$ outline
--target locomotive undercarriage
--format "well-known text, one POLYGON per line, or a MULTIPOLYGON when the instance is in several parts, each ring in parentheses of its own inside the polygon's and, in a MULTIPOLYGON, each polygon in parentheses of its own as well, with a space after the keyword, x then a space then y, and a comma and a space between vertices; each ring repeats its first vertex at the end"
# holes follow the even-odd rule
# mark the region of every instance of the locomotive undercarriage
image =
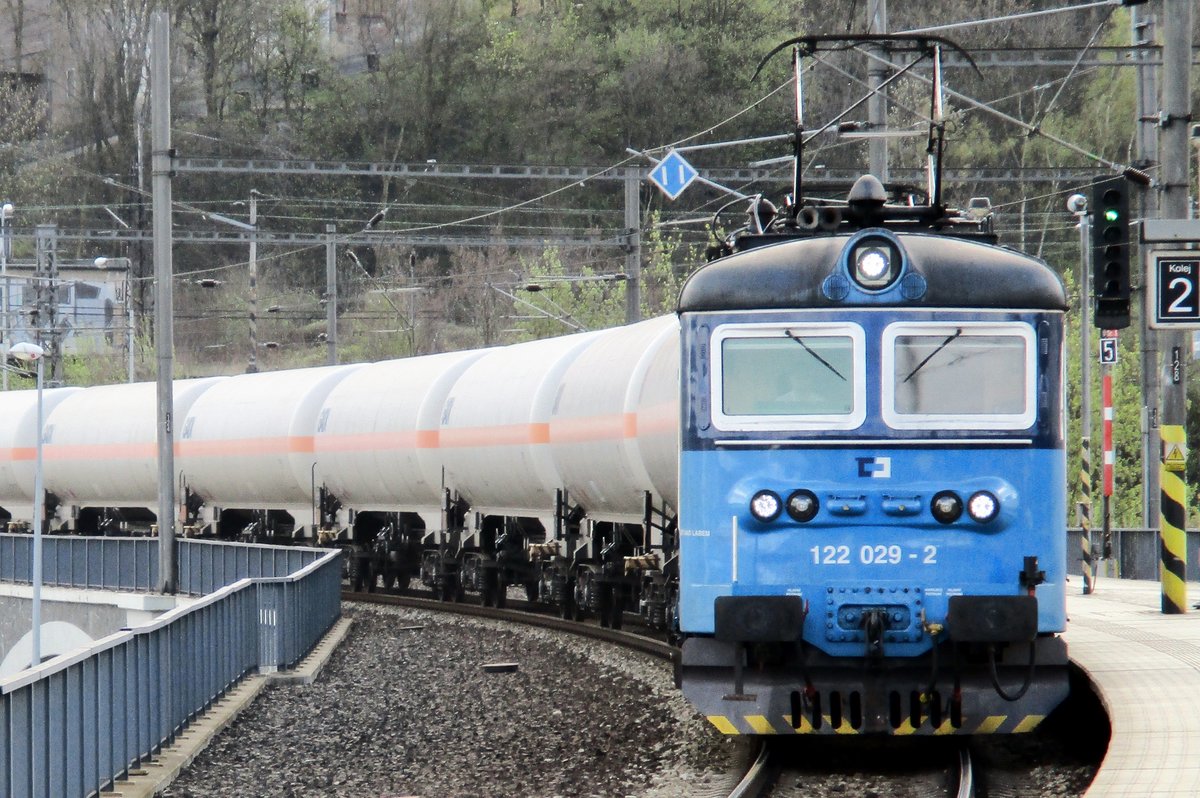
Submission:
POLYGON ((749 644, 696 636, 684 642, 676 680, 687 698, 724 734, 868 734, 925 735, 1017 733, 1033 730, 1068 694, 1068 662, 1065 643, 1060 637, 1040 636, 1031 643, 1011 643, 993 647, 997 682, 1013 701, 1001 697, 993 682, 991 656, 985 644, 944 641, 934 653, 914 658, 834 658, 802 642, 749 644), (1037 662, 1030 675, 1030 653, 1037 662), (1028 689, 1020 690, 1028 678, 1028 689))

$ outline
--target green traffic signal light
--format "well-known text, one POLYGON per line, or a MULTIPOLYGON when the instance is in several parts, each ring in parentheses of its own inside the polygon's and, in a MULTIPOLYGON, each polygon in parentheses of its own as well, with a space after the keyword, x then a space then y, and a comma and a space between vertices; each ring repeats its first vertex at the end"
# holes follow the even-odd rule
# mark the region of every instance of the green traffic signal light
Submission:
POLYGON ((1119 210, 1111 208, 1105 210, 1104 217, 1106 222, 1115 222, 1119 220, 1120 217, 1119 210))

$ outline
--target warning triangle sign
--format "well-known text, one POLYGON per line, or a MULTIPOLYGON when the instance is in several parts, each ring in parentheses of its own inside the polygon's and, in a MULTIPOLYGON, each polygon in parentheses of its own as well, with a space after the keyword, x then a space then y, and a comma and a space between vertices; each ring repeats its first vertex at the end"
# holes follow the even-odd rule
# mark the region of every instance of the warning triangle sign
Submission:
POLYGON ((1177 471, 1181 471, 1185 468, 1186 462, 1185 457, 1178 444, 1172 444, 1164 459, 1164 464, 1168 470, 1177 471))

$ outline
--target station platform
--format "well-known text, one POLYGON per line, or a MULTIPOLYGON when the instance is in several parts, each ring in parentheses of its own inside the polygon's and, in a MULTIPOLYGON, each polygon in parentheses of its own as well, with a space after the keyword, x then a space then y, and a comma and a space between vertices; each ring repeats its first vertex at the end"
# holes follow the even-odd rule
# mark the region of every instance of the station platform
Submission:
MULTIPOLYGON (((1082 595, 1080 578, 1071 579, 1067 601, 1068 622, 1067 641, 1070 658, 1088 674, 1109 716, 1112 728, 1111 742, 1100 769, 1085 795, 1089 798, 1179 798, 1200 796, 1200 610, 1190 609, 1186 615, 1164 615, 1161 611, 1161 595, 1159 582, 1099 578, 1091 595, 1082 595)), ((1189 583, 1188 608, 1200 598, 1200 585, 1189 583)))

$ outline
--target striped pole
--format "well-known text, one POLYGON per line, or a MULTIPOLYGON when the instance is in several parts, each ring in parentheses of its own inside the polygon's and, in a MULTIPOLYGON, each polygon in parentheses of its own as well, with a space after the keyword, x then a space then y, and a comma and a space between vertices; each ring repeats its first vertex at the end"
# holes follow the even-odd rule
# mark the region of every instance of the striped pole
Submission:
POLYGON ((1184 426, 1177 424, 1160 426, 1163 453, 1160 469, 1161 500, 1160 545, 1161 610, 1165 614, 1182 614, 1186 612, 1186 508, 1184 470, 1186 459, 1186 442, 1184 426))
POLYGON ((1080 499, 1081 549, 1081 567, 1083 578, 1083 595, 1090 595, 1093 591, 1093 566, 1091 546, 1091 479, 1090 456, 1090 438, 1084 436, 1081 441, 1080 499))
MULTIPOLYGON (((1114 418, 1111 367, 1107 364, 1103 366, 1102 387, 1103 417, 1103 460, 1102 547, 1101 558, 1110 562, 1112 557, 1111 509, 1111 499, 1114 489, 1114 478, 1115 456, 1113 440, 1113 424, 1114 418)), ((1115 331, 1104 331, 1112 332, 1115 339, 1115 331)))
POLYGON ((1110 498, 1113 493, 1113 479, 1115 459, 1113 445, 1113 413, 1112 390, 1112 376, 1105 370, 1102 380, 1103 417, 1103 495, 1110 498))

